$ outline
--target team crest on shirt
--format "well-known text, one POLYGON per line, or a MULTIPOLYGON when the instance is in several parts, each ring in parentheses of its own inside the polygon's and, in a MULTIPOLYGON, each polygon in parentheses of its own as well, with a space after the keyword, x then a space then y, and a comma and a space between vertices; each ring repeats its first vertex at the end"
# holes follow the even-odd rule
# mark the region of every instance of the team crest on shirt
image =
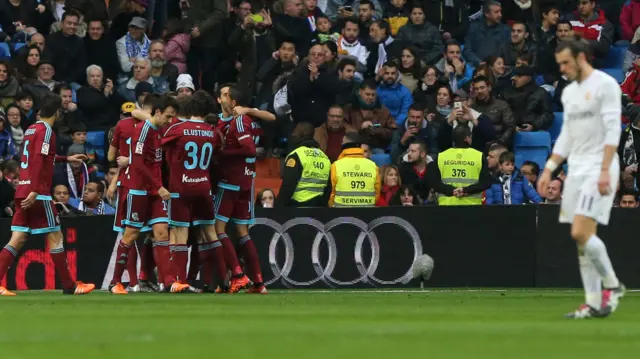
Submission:
POLYGON ((137 154, 141 154, 143 153, 144 143, 140 142, 137 142, 135 152, 137 154))
POLYGON ((48 143, 43 143, 42 146, 41 150, 41 154, 48 155, 49 151, 49 147, 50 148, 48 143))
POLYGON ((137 212, 133 212, 131 216, 133 220, 137 222, 138 220, 139 222, 139 217, 137 212))

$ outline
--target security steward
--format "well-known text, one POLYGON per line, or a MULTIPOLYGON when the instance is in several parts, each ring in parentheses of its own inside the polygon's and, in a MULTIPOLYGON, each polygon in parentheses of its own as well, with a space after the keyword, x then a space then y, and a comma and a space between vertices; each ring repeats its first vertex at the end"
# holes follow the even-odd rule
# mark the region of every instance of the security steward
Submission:
POLYGON ((482 205, 482 192, 491 186, 491 176, 488 170, 488 165, 485 158, 481 152, 471 148, 471 133, 469 128, 465 126, 457 126, 453 131, 453 138, 454 146, 438 155, 437 166, 433 175, 434 180, 433 187, 435 191, 441 194, 438 198, 438 205, 482 205))
POLYGON ((373 207, 380 194, 380 177, 379 170, 375 163, 366 157, 364 151, 361 147, 362 141, 359 135, 354 132, 349 132, 344 135, 342 147, 342 151, 338 159, 331 166, 331 183, 332 189, 329 201, 329 207, 373 207))
POLYGON ((295 149, 286 157, 282 183, 276 201, 276 206, 305 207, 305 206, 326 207, 330 192, 329 180, 331 164, 325 153, 319 149, 319 145, 313 138, 315 128, 311 123, 301 122, 293 130, 290 140, 295 149))

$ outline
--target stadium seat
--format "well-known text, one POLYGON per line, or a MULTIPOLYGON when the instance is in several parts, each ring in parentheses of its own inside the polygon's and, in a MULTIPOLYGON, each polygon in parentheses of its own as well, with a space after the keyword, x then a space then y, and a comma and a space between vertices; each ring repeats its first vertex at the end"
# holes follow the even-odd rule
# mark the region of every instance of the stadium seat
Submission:
POLYGON ((620 68, 603 68, 602 71, 606 73, 615 78, 618 82, 618 83, 622 83, 624 80, 625 75, 622 69, 620 68))
POLYGON ((545 131, 541 131, 537 132, 517 132, 515 138, 515 144, 516 166, 521 167, 522 163, 527 160, 533 161, 539 164, 543 167, 551 151, 551 135, 545 131))
POLYGON ((0 58, 11 58, 11 52, 8 44, 3 42, 1 42, 0 45, 0 58))
POLYGON ((27 45, 25 44, 27 43, 18 43, 14 44, 14 51, 18 51, 21 48, 27 45))
POLYGON ((87 142, 93 145, 94 147, 99 148, 104 148, 105 146, 105 132, 103 131, 91 131, 87 133, 87 142))
POLYGON ((603 62, 605 68, 622 68, 623 63, 625 54, 627 50, 627 47, 618 46, 614 46, 610 48, 610 49, 606 57, 603 62))
POLYGON ((389 154, 385 153, 380 153, 382 154, 372 154, 371 156, 371 160, 376 163, 377 166, 380 167, 391 164, 391 157, 389 154))
POLYGON ((551 137, 551 141, 553 145, 559 136, 562 127, 563 119, 563 113, 561 112, 554 112, 554 119, 550 128, 547 129, 551 137))
POLYGON ((545 165, 548 158, 548 154, 544 154, 542 151, 538 151, 534 150, 533 151, 525 150, 526 151, 515 152, 515 166, 520 169, 525 161, 531 161, 537 163, 542 170, 545 165))
POLYGON ((96 148, 94 149, 96 153, 97 159, 95 159, 99 162, 103 162, 103 161, 106 157, 104 148, 100 147, 101 148, 96 148))

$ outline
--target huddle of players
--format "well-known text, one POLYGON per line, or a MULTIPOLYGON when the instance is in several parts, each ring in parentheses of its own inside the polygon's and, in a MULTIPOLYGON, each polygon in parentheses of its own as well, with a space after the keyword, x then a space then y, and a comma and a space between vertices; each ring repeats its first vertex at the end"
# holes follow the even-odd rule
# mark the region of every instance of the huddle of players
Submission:
POLYGON ((205 291, 213 291, 212 273, 214 268, 219 278, 224 280, 231 271, 230 281, 217 288, 216 292, 237 292, 248 287, 247 293, 266 293, 256 249, 249 235, 248 226, 254 221, 253 208, 256 148, 259 126, 248 116, 240 114, 233 116, 234 108, 244 105, 243 91, 233 86, 221 87, 218 101, 223 109, 216 126, 205 122, 205 117, 214 110, 214 98, 202 90, 179 103, 170 96, 147 95, 140 109, 134 110, 131 117, 118 122, 111 145, 118 149, 119 174, 112 184, 110 192, 117 186, 117 210, 114 229, 120 233, 113 278, 108 290, 115 294, 128 294, 121 282, 124 269, 134 268, 130 275, 135 277, 135 243, 142 231, 149 230, 153 232, 152 243, 146 243, 140 252, 141 259, 140 288, 157 290, 148 280, 155 263, 159 285, 166 291, 174 293, 193 290, 186 281, 187 275, 189 227, 197 227, 198 254, 205 291), (244 259, 249 277, 244 272, 239 262, 236 250, 226 233, 226 224, 231 221, 236 224, 240 253, 244 259), (167 163, 168 189, 163 186, 163 160, 167 163), (212 189, 215 184, 217 188, 215 204, 212 189))

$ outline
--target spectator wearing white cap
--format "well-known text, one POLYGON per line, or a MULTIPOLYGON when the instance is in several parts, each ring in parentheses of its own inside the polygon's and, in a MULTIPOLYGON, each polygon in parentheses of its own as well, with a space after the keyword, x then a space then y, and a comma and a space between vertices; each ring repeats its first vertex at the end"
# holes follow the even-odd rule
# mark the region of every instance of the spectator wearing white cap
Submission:
POLYGON ((189 74, 180 74, 177 79, 177 86, 176 90, 178 94, 178 98, 187 97, 192 95, 195 91, 195 87, 192 78, 189 74))
POLYGON ((148 58, 151 43, 145 33, 147 23, 145 19, 141 17, 134 17, 129 23, 129 29, 126 35, 125 35, 116 41, 116 48, 120 65, 122 72, 120 82, 126 79, 131 72, 136 58, 148 58))

